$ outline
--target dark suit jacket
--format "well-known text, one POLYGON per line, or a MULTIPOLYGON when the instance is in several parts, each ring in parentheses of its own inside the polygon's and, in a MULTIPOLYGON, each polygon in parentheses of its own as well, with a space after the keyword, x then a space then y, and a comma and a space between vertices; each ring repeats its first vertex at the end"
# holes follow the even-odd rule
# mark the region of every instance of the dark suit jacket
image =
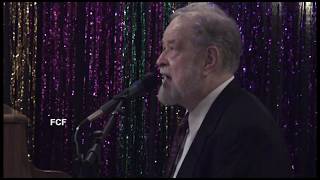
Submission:
POLYGON ((285 144, 283 136, 277 123, 266 108, 255 96, 240 88, 239 83, 233 80, 220 94, 211 106, 185 158, 176 177, 289 177, 289 166, 287 148, 285 144))

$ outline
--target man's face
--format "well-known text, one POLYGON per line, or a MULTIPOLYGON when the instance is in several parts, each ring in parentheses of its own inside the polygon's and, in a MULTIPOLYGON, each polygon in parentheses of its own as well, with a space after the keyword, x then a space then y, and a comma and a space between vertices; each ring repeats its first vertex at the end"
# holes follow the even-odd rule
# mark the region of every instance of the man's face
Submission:
POLYGON ((191 39, 194 35, 191 25, 190 21, 183 20, 178 17, 172 21, 166 29, 163 36, 163 50, 156 63, 159 68, 161 73, 163 77, 161 86, 158 93, 158 99, 162 104, 169 105, 173 105, 177 104, 183 106, 185 105, 188 100, 192 99, 201 87, 201 60, 200 49, 197 45, 193 44, 191 39))

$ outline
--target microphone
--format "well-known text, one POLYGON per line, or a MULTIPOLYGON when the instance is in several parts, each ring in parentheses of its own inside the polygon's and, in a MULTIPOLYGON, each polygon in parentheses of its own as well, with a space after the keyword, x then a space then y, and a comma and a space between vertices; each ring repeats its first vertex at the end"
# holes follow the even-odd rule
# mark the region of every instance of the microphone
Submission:
POLYGON ((155 73, 151 73, 149 72, 140 80, 136 81, 128 88, 127 88, 117 95, 112 98, 112 99, 103 105, 96 111, 92 114, 86 118, 86 120, 91 121, 95 120, 97 118, 106 113, 110 113, 115 107, 118 103, 121 98, 128 98, 138 96, 144 93, 145 92, 149 92, 156 88, 159 84, 159 81, 156 76, 155 73))

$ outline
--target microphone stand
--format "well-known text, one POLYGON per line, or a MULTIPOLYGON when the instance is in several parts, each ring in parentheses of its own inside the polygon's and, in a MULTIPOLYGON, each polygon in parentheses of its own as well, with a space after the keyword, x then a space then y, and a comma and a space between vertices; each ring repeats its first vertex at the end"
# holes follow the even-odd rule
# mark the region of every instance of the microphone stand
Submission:
POLYGON ((74 138, 76 143, 76 151, 77 155, 76 162, 79 166, 79 177, 99 177, 99 169, 98 169, 100 164, 101 144, 106 135, 108 134, 111 129, 114 125, 114 115, 119 111, 122 115, 123 113, 121 107, 123 103, 126 98, 125 96, 120 96, 116 98, 120 100, 119 101, 115 109, 112 113, 107 123, 104 127, 103 131, 98 130, 94 132, 94 143, 90 149, 89 149, 85 158, 84 158, 83 154, 79 154, 78 144, 76 139, 79 128, 85 121, 83 121, 77 126, 74 138))

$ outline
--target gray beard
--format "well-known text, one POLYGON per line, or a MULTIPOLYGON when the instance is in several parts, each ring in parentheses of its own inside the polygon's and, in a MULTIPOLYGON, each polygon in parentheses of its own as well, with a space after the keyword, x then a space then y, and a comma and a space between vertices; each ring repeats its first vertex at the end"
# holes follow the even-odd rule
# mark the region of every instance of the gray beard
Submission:
POLYGON ((178 92, 176 91, 178 90, 173 90, 168 88, 164 88, 162 84, 159 89, 157 97, 161 104, 166 105, 166 106, 169 105, 174 105, 178 104, 179 98, 180 96, 178 92))

